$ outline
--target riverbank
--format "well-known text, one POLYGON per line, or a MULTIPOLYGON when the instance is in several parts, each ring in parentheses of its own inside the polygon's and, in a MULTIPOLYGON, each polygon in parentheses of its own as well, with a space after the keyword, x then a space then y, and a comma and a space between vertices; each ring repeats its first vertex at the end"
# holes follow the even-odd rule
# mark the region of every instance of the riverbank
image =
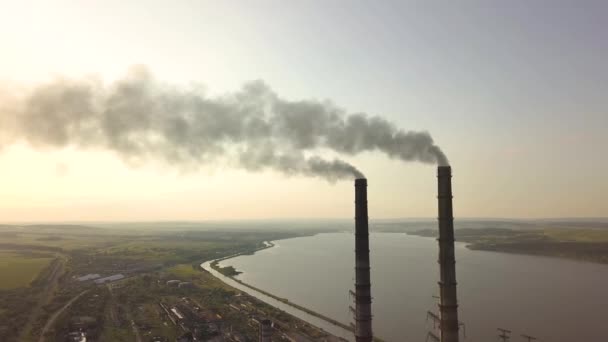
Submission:
MULTIPOLYGON (((455 230, 455 241, 465 242, 467 248, 471 250, 489 251, 505 253, 562 258, 572 260, 604 264, 608 264, 608 229, 573 229, 555 228, 523 230, 498 228, 464 228, 455 230)), ((407 233, 406 234, 427 237, 437 237, 437 229, 424 229, 407 233)))
POLYGON ((219 262, 243 255, 250 255, 254 254, 259 251, 274 247, 274 243, 270 241, 264 241, 265 246, 257 248, 251 251, 245 251, 233 254, 220 258, 211 261, 210 266, 215 270, 224 275, 231 278, 241 273, 230 267, 222 267, 218 266, 219 262))
POLYGON ((261 293, 276 300, 280 301, 301 311, 305 312, 310 315, 314 316, 334 325, 335 325, 347 330, 352 331, 352 327, 326 316, 314 311, 292 302, 285 298, 282 298, 268 292, 235 278, 234 276, 229 276, 235 281, 251 289, 261 293))
POLYGON ((321 319, 327 322, 347 330, 352 330, 351 326, 342 323, 329 317, 323 315, 314 311, 292 302, 285 298, 280 297, 244 282, 241 280, 236 278, 235 276, 241 273, 235 270, 232 266, 224 267, 219 267, 219 262, 243 255, 252 254, 275 246, 275 244, 271 242, 266 242, 266 246, 256 249, 253 253, 245 252, 239 253, 211 261, 210 265, 213 269, 227 277, 228 277, 242 285, 288 305, 321 319), (234 270, 235 272, 226 272, 226 269, 234 270))
MULTIPOLYGON (((290 301, 288 299, 280 297, 238 279, 234 276, 241 274, 231 266, 223 267, 218 266, 220 262, 243 255, 253 254, 249 252, 245 252, 232 255, 211 261, 209 265, 212 269, 240 285, 273 299, 283 304, 320 320, 343 330, 348 331, 349 335, 354 333, 353 326, 345 324, 332 318, 319 313, 298 304, 290 301)), ((274 247, 274 243, 270 242, 266 242, 266 246, 256 249, 253 253, 266 249, 274 247)), ((378 338, 374 338, 374 341, 379 342, 383 342, 383 340, 378 338)), ((308 323, 315 324, 314 322, 310 322, 308 323)), ((273 305, 271 302, 267 304, 273 305)), ((319 329, 324 330, 324 329, 319 327, 319 329)), ((343 337, 342 339, 346 341, 343 337)))
MULTIPOLYGON (((457 261, 459 312, 460 320, 466 324, 467 341, 490 341, 496 339, 495 326, 504 327, 518 334, 527 334, 546 341, 563 342, 580 340, 580 331, 585 332, 586 341, 604 341, 607 333, 602 328, 602 316, 597 315, 607 304, 608 300, 597 285, 608 282, 608 266, 599 264, 575 262, 565 259, 476 251, 464 247, 465 243, 456 243, 457 261), (571 325, 571 317, 580 317, 575 326, 571 325)), ((233 266, 244 273, 236 277, 248 283, 348 324, 353 319, 347 308, 353 303, 345 289, 352 287, 352 266, 354 235, 347 233, 328 233, 308 237, 276 241, 275 248, 257 253, 253 256, 235 258, 221 263, 220 266, 233 266)), ((426 321, 427 312, 437 308, 437 242, 433 239, 401 233, 371 233, 370 238, 374 321, 374 333, 388 341, 421 341, 433 328, 433 321, 426 321)), ((252 295, 258 292, 222 276, 244 292, 252 295)), ((274 299, 267 298, 287 312, 300 311, 274 299)), ((326 326, 335 326, 321 321, 315 325, 330 331, 326 326)), ((345 337, 352 341, 352 333, 345 337)))

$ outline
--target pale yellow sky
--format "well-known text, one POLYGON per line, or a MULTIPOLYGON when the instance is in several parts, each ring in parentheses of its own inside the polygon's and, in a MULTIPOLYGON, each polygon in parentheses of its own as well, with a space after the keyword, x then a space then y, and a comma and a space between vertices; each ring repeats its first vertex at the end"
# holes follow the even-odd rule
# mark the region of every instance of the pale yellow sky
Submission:
MULTIPOLYGON (((0 1, 0 85, 0 89, 34 86, 59 76, 80 77, 92 74, 108 82, 121 77, 132 64, 145 64, 161 80, 180 85, 203 84, 212 95, 235 91, 245 82, 261 78, 285 99, 328 99, 351 112, 364 112, 385 117, 405 129, 428 130, 450 158, 454 171, 455 216, 460 217, 608 217, 608 160, 602 156, 608 143, 605 100, 607 68, 604 62, 608 54, 605 42, 592 34, 599 28, 589 26, 596 22, 576 19, 565 32, 553 32, 514 7, 505 9, 499 18, 476 5, 463 9, 446 7, 441 11, 431 5, 410 12, 405 4, 387 2, 371 9, 365 2, 356 2, 346 7, 315 2, 300 2, 288 7, 281 2, 141 1, 59 1, 0 1)), ((183 170, 151 161, 133 168, 110 151, 65 149, 34 149, 21 143, 2 147, 0 154, 0 221, 185 220, 296 217, 353 217, 353 186, 349 181, 330 184, 323 180, 289 177, 270 171, 254 174, 222 165, 203 165, 197 170, 183 170)), ((364 171, 369 180, 370 217, 376 218, 436 216, 435 167, 428 165, 403 163, 379 154, 368 153, 354 157, 342 156, 364 171)), ((548 22, 569 14, 545 12, 548 22)))

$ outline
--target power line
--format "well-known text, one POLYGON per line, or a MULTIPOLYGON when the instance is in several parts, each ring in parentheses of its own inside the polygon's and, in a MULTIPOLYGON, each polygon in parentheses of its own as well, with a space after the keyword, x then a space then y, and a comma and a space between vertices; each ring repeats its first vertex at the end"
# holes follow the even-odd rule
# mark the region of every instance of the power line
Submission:
POLYGON ((535 340, 539 340, 535 337, 523 334, 521 335, 525 340, 526 338, 527 342, 531 342, 535 340))

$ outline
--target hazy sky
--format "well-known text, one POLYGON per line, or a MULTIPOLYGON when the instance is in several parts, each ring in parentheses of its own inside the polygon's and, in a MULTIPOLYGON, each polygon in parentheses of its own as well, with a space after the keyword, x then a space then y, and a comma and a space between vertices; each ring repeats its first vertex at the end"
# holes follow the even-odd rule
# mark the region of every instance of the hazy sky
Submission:
MULTIPOLYGON (((138 1, 0 1, 0 91, 47 82, 59 76, 77 78, 93 74, 109 82, 122 76, 132 64, 146 64, 158 79, 178 85, 203 84, 209 93, 219 95, 238 90, 247 81, 262 79, 283 98, 329 100, 350 112, 363 112, 384 117, 405 129, 428 130, 450 158, 454 175, 455 217, 545 217, 608 216, 608 160, 606 155, 608 119, 608 1, 138 1)), ((151 161, 132 168, 109 151, 93 150, 33 148, 24 143, 5 146, 0 153, 0 221, 218 219, 293 217, 353 217, 353 183, 346 181, 331 184, 323 180, 284 176, 271 171, 254 174, 219 164, 201 165, 200 170, 186 170, 151 161)), ((394 161, 380 154, 366 153, 356 157, 343 157, 364 171, 369 180, 370 218, 436 216, 435 166, 394 161)))

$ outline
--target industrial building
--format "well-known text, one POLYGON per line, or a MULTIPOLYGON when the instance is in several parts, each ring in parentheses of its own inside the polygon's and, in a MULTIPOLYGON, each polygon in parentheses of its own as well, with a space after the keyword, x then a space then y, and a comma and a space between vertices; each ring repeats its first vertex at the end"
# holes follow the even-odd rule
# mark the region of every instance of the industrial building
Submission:
POLYGON ((81 276, 76 278, 76 280, 80 281, 80 282, 97 279, 101 277, 101 275, 99 274, 86 274, 88 275, 81 276))
POLYGON ((123 279, 126 277, 122 274, 116 274, 114 275, 113 275, 95 280, 94 281, 95 284, 102 284, 111 282, 123 279))

